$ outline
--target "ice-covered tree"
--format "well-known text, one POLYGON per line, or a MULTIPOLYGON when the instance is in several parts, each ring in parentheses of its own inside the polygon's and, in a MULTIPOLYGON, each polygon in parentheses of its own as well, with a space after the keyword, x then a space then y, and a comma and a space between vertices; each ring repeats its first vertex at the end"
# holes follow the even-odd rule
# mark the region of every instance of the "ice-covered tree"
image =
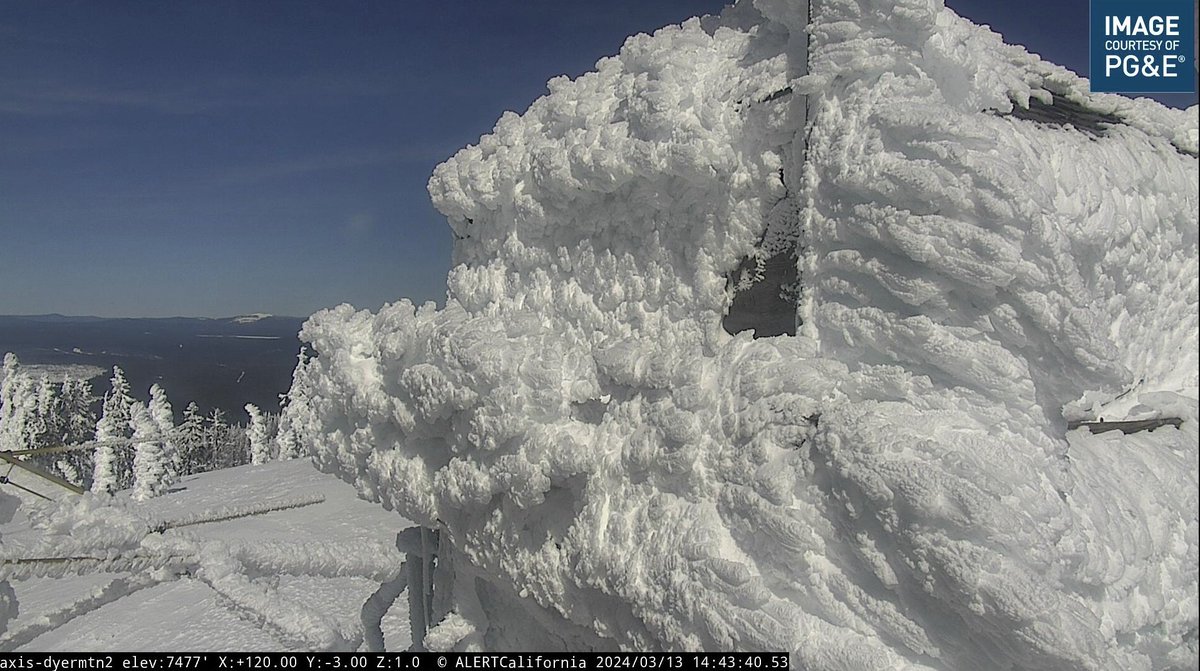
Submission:
POLYGON ((64 443, 69 445, 89 441, 95 436, 96 418, 92 406, 95 399, 90 382, 86 380, 69 378, 63 382, 60 393, 60 406, 63 417, 64 443))
POLYGON ((186 475, 202 471, 209 459, 206 453, 204 418, 195 402, 190 402, 184 411, 182 421, 175 431, 175 439, 179 465, 178 470, 179 475, 186 475))
POLYGON ((302 347, 298 355, 297 365, 293 372, 293 380, 291 388, 282 398, 283 407, 280 417, 280 426, 277 439, 280 445, 280 458, 291 458, 306 454, 306 438, 303 429, 313 423, 311 415, 310 399, 315 395, 308 364, 311 357, 306 347, 302 347))
POLYGON ((5 355, 3 366, 3 381, 0 385, 0 450, 18 450, 33 447, 34 440, 38 432, 38 416, 37 387, 35 381, 22 370, 16 355, 9 353, 5 355))
POLYGON ((133 495, 136 500, 144 500, 155 497, 162 493, 170 483, 169 462, 164 450, 164 436, 150 409, 140 404, 135 404, 131 411, 132 439, 135 447, 133 463, 134 478, 133 495))
POLYGON ((300 456, 299 443, 291 425, 291 419, 286 411, 280 414, 275 439, 275 448, 278 460, 286 460, 293 459, 300 456))
POLYGON ((9 352, 4 355, 2 366, 0 366, 0 404, 7 399, 6 392, 8 381, 12 379, 16 373, 20 371, 20 364, 19 359, 13 352, 9 352))
POLYGON ((96 426, 96 448, 94 454, 94 463, 92 491, 108 493, 127 487, 131 478, 129 473, 126 442, 132 435, 131 418, 131 408, 135 403, 129 392, 129 385, 121 368, 113 366, 112 389, 105 395, 101 417, 96 426))
POLYGON ((222 446, 228 441, 229 427, 225 421, 225 412, 218 408, 214 408, 205 419, 204 444, 205 448, 204 452, 208 462, 205 469, 210 470, 217 468, 218 456, 222 446))
POLYGON ((271 436, 269 431, 267 418, 263 414, 258 407, 253 404, 246 404, 245 409, 249 417, 249 422, 247 433, 251 456, 251 464, 263 464, 271 459, 271 436))
POLYGON ((231 425, 226 427, 226 437, 218 455, 217 468, 227 468, 251 463, 251 457, 249 447, 248 433, 246 427, 242 425, 231 425))
MULTIPOLYGON (((95 399, 90 382, 82 379, 68 378, 60 385, 58 406, 60 418, 59 422, 60 442, 65 445, 77 445, 94 439, 97 419, 92 407, 95 399)), ((57 455, 52 468, 68 481, 80 486, 86 485, 94 470, 93 455, 91 451, 83 450, 76 450, 57 455)))
POLYGON ((227 454, 230 450, 233 432, 231 427, 225 422, 225 412, 218 408, 214 408, 205 420, 203 445, 206 464, 201 470, 214 470, 231 464, 227 454))
POLYGON ((62 400, 60 392, 61 385, 53 383, 48 376, 43 375, 37 382, 36 397, 36 420, 34 428, 34 438, 32 447, 44 447, 62 445, 65 437, 65 418, 63 414, 62 400))
POLYGON ((168 485, 173 483, 180 471, 180 455, 176 441, 173 409, 163 389, 155 383, 150 390, 150 399, 148 405, 148 410, 152 419, 159 430, 167 471, 164 479, 168 485))

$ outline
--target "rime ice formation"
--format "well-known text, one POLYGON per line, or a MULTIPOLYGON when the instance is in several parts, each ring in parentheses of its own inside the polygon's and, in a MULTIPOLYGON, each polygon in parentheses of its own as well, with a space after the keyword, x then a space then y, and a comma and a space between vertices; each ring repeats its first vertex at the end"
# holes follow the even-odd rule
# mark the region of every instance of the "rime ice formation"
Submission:
POLYGON ((778 0, 743 0, 723 14, 633 37, 579 80, 552 79, 549 94, 437 168, 428 188, 457 238, 445 309, 399 301, 374 314, 342 306, 313 315, 302 333, 317 355, 298 366, 287 417, 321 467, 356 483, 361 493, 438 532, 426 646, 462 649, 761 649, 790 651, 797 669, 1192 668, 1197 662, 1197 113, 1088 91, 1087 82, 926 0, 778 0), (721 329, 735 293, 756 285, 782 256, 795 265, 797 281, 781 283, 798 335, 757 339, 721 329), (1067 420, 1157 415, 1182 416, 1183 424, 1130 435, 1067 430, 1067 420))

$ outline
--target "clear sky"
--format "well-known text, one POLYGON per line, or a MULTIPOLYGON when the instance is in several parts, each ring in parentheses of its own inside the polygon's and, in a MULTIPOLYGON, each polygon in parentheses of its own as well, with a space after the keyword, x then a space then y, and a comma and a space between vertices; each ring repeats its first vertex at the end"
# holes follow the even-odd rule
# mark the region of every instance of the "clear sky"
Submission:
MULTIPOLYGON (((523 111, 557 74, 578 75, 620 48, 625 36, 721 9, 721 0, 598 0, 184 1, 0 0, 0 314, 54 313, 109 316, 224 316, 255 311, 301 316, 344 301, 370 309, 400 297, 442 300, 450 253, 450 231, 430 204, 424 187, 434 166, 489 130, 504 110, 523 111)), ((948 0, 951 8, 1082 74, 1087 74, 1087 0, 948 0)), ((1195 103, 1194 94, 1166 100, 1177 107, 1195 103)))

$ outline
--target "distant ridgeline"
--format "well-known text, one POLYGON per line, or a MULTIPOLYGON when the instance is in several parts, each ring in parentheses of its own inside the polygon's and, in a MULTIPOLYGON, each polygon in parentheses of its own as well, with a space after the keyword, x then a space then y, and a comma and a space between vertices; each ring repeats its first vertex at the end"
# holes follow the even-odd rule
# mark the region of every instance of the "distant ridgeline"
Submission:
POLYGON ((244 404, 251 403, 273 413, 279 406, 279 395, 288 391, 300 344, 296 336, 304 319, 258 315, 220 319, 176 318, 150 319, 118 319, 43 315, 35 316, 0 316, 0 354, 13 351, 25 367, 54 366, 51 370, 60 371, 62 366, 78 366, 80 371, 101 371, 92 381, 94 390, 100 396, 107 392, 113 365, 122 367, 136 396, 144 398, 150 386, 156 383, 163 387, 174 402, 175 420, 179 421, 188 402, 195 402, 206 415, 216 407, 242 420, 244 404))

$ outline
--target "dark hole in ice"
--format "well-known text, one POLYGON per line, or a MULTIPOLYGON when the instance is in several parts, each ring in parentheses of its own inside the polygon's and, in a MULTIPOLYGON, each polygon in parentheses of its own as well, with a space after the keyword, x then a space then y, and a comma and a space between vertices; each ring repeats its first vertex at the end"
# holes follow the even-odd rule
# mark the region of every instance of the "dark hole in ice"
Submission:
POLYGON ((1067 427, 1069 431, 1082 427, 1087 428, 1091 433, 1096 434, 1110 431, 1119 430, 1126 434, 1152 430, 1168 425, 1178 428, 1182 425, 1182 419, 1175 417, 1164 417, 1140 420, 1118 421, 1069 421, 1067 427))
MULTIPOLYGON (((1122 117, 1108 112, 1100 111, 1070 100, 1053 92, 1050 104, 1031 98, 1027 109, 1015 102, 1011 115, 1019 119, 1037 123, 1062 127, 1069 126, 1094 137, 1105 137, 1113 126, 1125 125, 1122 117)), ((1198 156, 1195 152, 1173 143, 1174 149, 1180 154, 1191 157, 1198 156)))
MULTIPOLYGON (((728 313, 723 319, 722 326, 731 335, 753 329, 755 338, 796 334, 796 304, 786 287, 795 286, 798 278, 795 258, 789 253, 781 253, 764 260, 762 277, 749 286, 736 292, 728 313)), ((731 277, 732 282, 738 282, 743 276, 753 276, 759 259, 751 256, 744 258, 731 277)))
POLYGON ((573 419, 595 425, 599 425, 602 421, 607 408, 607 403, 598 399, 585 400, 571 403, 571 415, 573 419))
POLYGON ((1070 126, 1082 132, 1097 137, 1105 136, 1112 126, 1122 124, 1123 120, 1114 114, 1098 111, 1069 100, 1057 94, 1053 94, 1050 104, 1031 98, 1027 109, 1015 102, 1011 115, 1019 119, 1038 123, 1063 127, 1070 126))

